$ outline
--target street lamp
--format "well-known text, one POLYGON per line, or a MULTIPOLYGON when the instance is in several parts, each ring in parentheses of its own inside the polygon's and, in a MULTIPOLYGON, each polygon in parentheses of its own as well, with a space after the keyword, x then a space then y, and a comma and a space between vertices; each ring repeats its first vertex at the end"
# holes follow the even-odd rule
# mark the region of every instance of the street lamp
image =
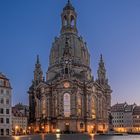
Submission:
POLYGON ((42 131, 44 134, 44 128, 46 127, 42 126, 41 129, 42 127, 42 131))
POLYGON ((28 133, 31 134, 31 127, 29 125, 28 129, 28 133))
POLYGON ((20 127, 16 126, 15 127, 15 135, 19 134, 18 133, 18 128, 20 127))

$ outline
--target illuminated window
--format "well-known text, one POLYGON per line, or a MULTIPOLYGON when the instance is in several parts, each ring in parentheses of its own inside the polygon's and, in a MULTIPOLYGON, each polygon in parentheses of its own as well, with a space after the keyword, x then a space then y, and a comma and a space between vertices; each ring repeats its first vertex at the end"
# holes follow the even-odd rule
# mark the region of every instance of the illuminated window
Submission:
POLYGON ((95 104, 94 97, 92 97, 91 100, 91 110, 92 118, 95 119, 96 117, 96 113, 95 104))
POLYGON ((66 117, 70 117, 70 94, 69 93, 65 93, 64 96, 64 116, 66 117))
POLYGON ((82 110, 81 112, 82 108, 82 101, 80 96, 79 94, 77 98, 79 99, 77 99, 78 111, 78 116, 81 116, 82 110))
POLYGON ((43 116, 46 112, 46 102, 45 97, 43 97, 42 102, 42 108, 43 108, 42 112, 43 116))

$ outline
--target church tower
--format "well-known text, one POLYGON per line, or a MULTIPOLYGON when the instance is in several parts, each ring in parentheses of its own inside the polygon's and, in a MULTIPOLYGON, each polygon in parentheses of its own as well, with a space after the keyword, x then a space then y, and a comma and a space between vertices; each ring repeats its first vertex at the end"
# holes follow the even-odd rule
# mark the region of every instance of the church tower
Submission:
POLYGON ((107 105, 108 115, 110 114, 111 100, 111 95, 112 91, 110 86, 109 86, 107 77, 106 76, 106 71, 104 62, 102 54, 101 53, 100 58, 99 65, 97 73, 98 73, 98 77, 96 81, 103 89, 104 87, 104 91, 106 98, 107 105))
POLYGON ((98 73, 98 77, 97 81, 100 85, 104 86, 108 84, 108 79, 106 77, 106 71, 103 59, 102 55, 101 53, 99 65, 97 73, 98 73))
POLYGON ((37 55, 37 58, 35 66, 34 75, 34 82, 36 85, 40 83, 43 79, 43 73, 41 67, 40 60, 39 59, 39 55, 37 55))

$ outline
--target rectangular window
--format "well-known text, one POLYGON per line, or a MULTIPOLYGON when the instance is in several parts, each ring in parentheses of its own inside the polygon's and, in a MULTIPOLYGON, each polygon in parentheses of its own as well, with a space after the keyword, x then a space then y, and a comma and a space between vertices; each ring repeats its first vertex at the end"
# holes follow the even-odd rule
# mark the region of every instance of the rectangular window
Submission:
POLYGON ((7 83, 4 79, 4 85, 6 88, 7 84, 7 83))
POLYGON ((6 135, 9 135, 9 129, 6 129, 6 135))
POLYGON ((6 114, 9 114, 9 109, 6 109, 6 114))
POLYGON ((9 90, 6 90, 6 94, 8 97, 9 93, 9 90))
POLYGON ((9 99, 6 99, 6 103, 8 106, 9 102, 9 99))
POLYGON ((9 118, 6 118, 6 123, 9 124, 9 118))
POLYGON ((0 108, 0 114, 4 114, 4 109, 2 108, 0 108))
POLYGON ((4 118, 0 118, 0 123, 3 124, 4 122, 4 118))
POLYGON ((2 90, 1 88, 1 94, 5 93, 4 92, 3 88, 2 90))
POLYGON ((0 129, 0 135, 4 135, 4 129, 0 129))
POLYGON ((83 123, 80 123, 80 129, 83 129, 84 126, 83 123))
POLYGON ((2 99, 4 98, 0 99, 0 104, 4 104, 4 99, 2 99))
POLYGON ((1 79, 0 82, 0 86, 2 86, 3 81, 1 79))

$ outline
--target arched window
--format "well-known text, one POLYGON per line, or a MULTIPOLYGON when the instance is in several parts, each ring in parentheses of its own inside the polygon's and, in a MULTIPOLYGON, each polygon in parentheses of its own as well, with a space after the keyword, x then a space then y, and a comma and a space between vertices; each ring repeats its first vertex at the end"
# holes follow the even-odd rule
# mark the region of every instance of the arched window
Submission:
POLYGON ((72 28, 75 24, 75 21, 73 16, 71 16, 71 26, 72 28))
POLYGON ((68 17, 64 16, 64 26, 67 26, 68 24, 67 18, 68 17))
POLYGON ((93 119, 97 118, 96 117, 96 110, 95 105, 96 107, 95 102, 95 100, 93 96, 91 99, 91 114, 93 119))
POLYGON ((65 93, 64 96, 64 116, 66 117, 70 117, 70 112, 71 114, 70 107, 70 94, 69 93, 65 93))
POLYGON ((80 118, 82 111, 82 100, 80 95, 78 95, 77 98, 78 111, 78 115, 80 118))
POLYGON ((45 95, 42 99, 42 115, 44 116, 46 113, 46 100, 45 95))

